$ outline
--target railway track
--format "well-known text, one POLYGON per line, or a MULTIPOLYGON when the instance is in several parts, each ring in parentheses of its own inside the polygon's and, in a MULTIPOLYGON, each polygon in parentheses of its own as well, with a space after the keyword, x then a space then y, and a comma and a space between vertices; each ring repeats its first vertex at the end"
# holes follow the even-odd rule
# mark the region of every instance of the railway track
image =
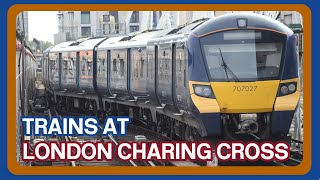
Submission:
MULTIPOLYGON (((297 140, 291 139, 290 157, 289 158, 287 161, 283 162, 278 162, 273 160, 271 163, 277 166, 295 166, 300 164, 302 160, 303 156, 303 151, 301 151, 301 149, 303 142, 297 140), (292 146, 294 143, 296 147, 292 147, 292 146)), ((250 134, 255 137, 256 140, 261 140, 261 139, 253 134, 250 134)))

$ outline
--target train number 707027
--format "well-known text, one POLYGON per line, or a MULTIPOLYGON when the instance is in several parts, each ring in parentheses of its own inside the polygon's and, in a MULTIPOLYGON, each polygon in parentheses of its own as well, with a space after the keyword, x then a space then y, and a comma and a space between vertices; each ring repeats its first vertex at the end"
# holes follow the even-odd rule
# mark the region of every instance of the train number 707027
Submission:
POLYGON ((258 86, 233 86, 233 92, 237 92, 248 91, 256 91, 257 87, 258 86))

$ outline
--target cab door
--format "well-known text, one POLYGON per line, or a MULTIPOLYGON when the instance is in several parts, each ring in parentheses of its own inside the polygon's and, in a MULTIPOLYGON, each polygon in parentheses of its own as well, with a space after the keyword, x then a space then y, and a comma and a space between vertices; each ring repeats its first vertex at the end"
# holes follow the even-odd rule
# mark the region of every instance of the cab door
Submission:
POLYGON ((175 106, 178 110, 184 110, 187 106, 187 101, 186 103, 187 98, 186 93, 188 88, 186 84, 187 68, 187 51, 185 46, 185 42, 178 42, 172 45, 173 52, 173 56, 172 54, 173 60, 173 68, 174 66, 173 73, 173 98, 175 106))

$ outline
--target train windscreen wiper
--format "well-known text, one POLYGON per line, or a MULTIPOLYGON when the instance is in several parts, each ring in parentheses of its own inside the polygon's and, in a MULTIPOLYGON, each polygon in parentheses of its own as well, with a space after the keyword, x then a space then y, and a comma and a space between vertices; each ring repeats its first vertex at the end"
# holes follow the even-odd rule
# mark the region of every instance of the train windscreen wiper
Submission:
POLYGON ((238 82, 240 81, 230 68, 228 66, 225 62, 220 48, 219 49, 219 50, 222 62, 221 66, 224 68, 226 75, 228 81, 229 81, 229 77, 228 74, 230 74, 233 79, 238 82))

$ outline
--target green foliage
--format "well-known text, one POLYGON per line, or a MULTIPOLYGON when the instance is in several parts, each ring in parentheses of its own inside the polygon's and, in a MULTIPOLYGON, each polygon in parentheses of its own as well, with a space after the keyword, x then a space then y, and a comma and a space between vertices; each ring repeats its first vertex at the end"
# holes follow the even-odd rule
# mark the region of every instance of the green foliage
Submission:
POLYGON ((33 51, 37 51, 39 48, 40 52, 41 52, 54 45, 52 44, 54 43, 48 42, 50 41, 45 41, 39 40, 40 43, 39 46, 33 41, 28 41, 26 42, 27 46, 29 46, 33 51))

